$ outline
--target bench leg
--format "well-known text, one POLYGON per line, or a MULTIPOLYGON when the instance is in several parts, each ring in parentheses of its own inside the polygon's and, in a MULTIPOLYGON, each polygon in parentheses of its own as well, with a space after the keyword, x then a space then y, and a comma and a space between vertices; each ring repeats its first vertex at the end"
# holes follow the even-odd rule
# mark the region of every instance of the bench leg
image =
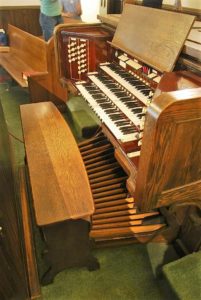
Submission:
POLYGON ((87 269, 90 271, 94 271, 100 269, 100 265, 99 262, 96 257, 90 257, 87 264, 87 269))
POLYGON ((43 285, 53 282, 54 276, 59 272, 67 268, 74 267, 87 267, 91 271, 95 270, 99 268, 99 264, 96 258, 92 255, 90 247, 89 234, 89 222, 79 219, 81 220, 70 220, 46 226, 41 227, 45 242, 46 246, 46 250, 43 254, 43 258, 49 267, 48 271, 43 275, 41 282, 43 285))

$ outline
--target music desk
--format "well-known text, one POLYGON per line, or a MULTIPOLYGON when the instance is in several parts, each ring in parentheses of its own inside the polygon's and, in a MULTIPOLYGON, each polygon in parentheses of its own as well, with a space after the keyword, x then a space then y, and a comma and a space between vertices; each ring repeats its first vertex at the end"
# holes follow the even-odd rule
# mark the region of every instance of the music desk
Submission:
POLYGON ((49 268, 42 278, 42 284, 47 284, 53 281, 55 274, 68 267, 79 266, 87 266, 90 270, 98 268, 97 260, 90 253, 89 237, 90 217, 94 211, 94 205, 89 183, 83 162, 76 142, 71 132, 62 116, 53 103, 49 102, 36 103, 23 105, 20 108, 25 147, 29 178, 31 187, 35 220, 36 224, 41 230, 47 248, 43 254, 49 268))

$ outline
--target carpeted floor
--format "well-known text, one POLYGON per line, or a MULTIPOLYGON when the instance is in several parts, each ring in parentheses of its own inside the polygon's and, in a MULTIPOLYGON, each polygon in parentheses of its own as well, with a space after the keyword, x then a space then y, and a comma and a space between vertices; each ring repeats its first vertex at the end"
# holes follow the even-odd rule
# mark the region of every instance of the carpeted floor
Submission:
MULTIPOLYGON (((160 283, 164 279, 158 280, 153 274, 150 262, 150 258, 147 251, 147 246, 137 244, 135 245, 123 246, 116 248, 100 249, 94 252, 99 261, 102 269, 92 272, 85 269, 76 270, 76 269, 67 270, 57 275, 53 284, 43 288, 44 299, 52 300, 56 299, 55 297, 60 300, 68 299, 75 300, 110 300, 123 299, 127 300, 150 299, 156 300, 163 299, 174 299, 169 292, 169 296, 165 295, 165 291, 160 283)), ((157 254, 165 249, 159 245, 158 245, 157 254)))
POLYGON ((163 271, 168 281, 178 297, 183 300, 196 300, 201 299, 201 251, 188 255, 178 260, 168 264, 163 267, 163 271))
MULTIPOLYGON (((173 294, 171 289, 161 271, 162 266, 171 261, 174 261, 177 257, 171 247, 168 247, 164 244, 157 244, 151 243, 147 245, 135 244, 113 248, 94 250, 95 254, 100 261, 101 267, 99 271, 90 272, 85 269, 68 269, 58 274, 55 278, 54 283, 42 288, 43 300, 50 300, 114 300, 118 299, 127 300, 144 300, 142 299, 154 300, 161 299, 159 300, 178 299, 173 294)), ((20 89, 19 86, 0 84, 0 97, 9 131, 12 143, 14 162, 16 170, 20 164, 24 164, 24 149, 21 126, 19 109, 19 105, 30 102, 27 89, 20 89)), ((188 298, 179 298, 183 300, 188 298)))

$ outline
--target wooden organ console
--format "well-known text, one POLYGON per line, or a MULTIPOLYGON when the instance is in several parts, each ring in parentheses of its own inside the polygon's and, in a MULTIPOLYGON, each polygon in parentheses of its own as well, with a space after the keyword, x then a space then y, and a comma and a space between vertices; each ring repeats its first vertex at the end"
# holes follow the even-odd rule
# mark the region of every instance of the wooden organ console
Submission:
MULTIPOLYGON (((76 151, 75 141, 56 111, 50 104, 44 104, 41 109, 38 104, 21 109, 22 119, 32 190, 35 184, 37 193, 33 194, 34 201, 40 204, 40 189, 44 194, 44 188, 37 181, 34 156, 36 146, 35 131, 31 129, 35 123, 44 149, 45 171, 49 164, 54 171, 51 176, 56 185, 51 184, 49 191, 46 191, 44 215, 52 215, 51 222, 40 223, 49 249, 46 255, 52 266, 44 277, 44 283, 50 283, 55 273, 67 266, 87 265, 91 270, 97 267, 96 260, 90 255, 88 238, 94 240, 96 245, 104 243, 117 243, 134 241, 147 242, 160 232, 169 241, 177 236, 178 224, 170 212, 170 208, 185 205, 200 206, 201 196, 201 141, 200 137, 201 119, 201 81, 199 77, 187 72, 172 72, 177 59, 194 20, 192 16, 163 11, 132 5, 126 5, 114 37, 110 28, 101 24, 58 25, 55 32, 55 41, 57 65, 62 84, 72 91, 78 91, 101 120, 101 127, 95 136, 78 144, 76 151), (82 181, 78 187, 69 175, 75 153, 83 159, 79 166, 85 167, 90 188, 92 194, 89 198, 91 207, 87 210, 89 204, 82 194, 82 181), (80 244, 74 241, 83 230, 84 236, 79 236, 85 251, 75 251, 75 257, 71 260, 73 245, 80 244), (64 171, 65 179, 60 169, 62 165, 69 167, 69 172, 64 171), (175 220, 173 230, 167 225, 171 219, 175 220), (76 210, 77 222, 71 213, 71 209, 76 210), (71 184, 68 191, 64 179, 71 184), (52 137, 47 128, 55 131, 52 137), (72 232, 68 239, 66 231, 72 232), (58 240, 61 236, 65 244, 58 240), (31 117, 32 107, 35 113, 31 117), (62 130, 58 131, 61 123, 62 130), (58 140, 61 135, 62 143, 58 140), (72 202, 75 194, 76 201, 72 202), (54 194, 57 189, 59 195, 54 194), (72 189, 72 196, 68 194, 72 189)), ((73 171, 74 178, 80 178, 80 170, 77 166, 73 171)), ((49 178, 50 174, 46 171, 44 176, 49 178)), ((37 214, 41 213, 39 208, 37 214)))
MULTIPOLYGON (((169 12, 131 5, 126 5, 111 43, 112 31, 103 24, 71 27, 60 25, 57 30, 55 36, 58 66, 60 77, 70 85, 73 84, 102 122, 101 134, 80 145, 80 150, 88 172, 95 203, 95 213, 92 218, 91 236, 98 239, 120 237, 122 232, 127 232, 124 236, 135 234, 135 224, 136 214, 143 212, 143 219, 148 214, 159 214, 154 209, 175 203, 189 200, 192 186, 196 196, 200 193, 196 189, 200 190, 200 176, 196 166, 201 163, 197 150, 192 148, 195 133, 199 131, 200 121, 200 79, 196 76, 187 72, 172 72, 183 45, 193 23, 195 17, 181 14, 178 19, 177 13, 169 12), (101 177, 112 172, 106 160, 102 163, 100 158, 108 152, 100 141, 103 137, 112 145, 115 159, 124 171, 127 177, 123 184, 127 190, 124 194, 124 204, 118 194, 119 185, 109 186, 104 180, 100 190, 100 197, 94 189, 94 181, 90 178, 95 178, 95 182, 101 182, 101 177), (69 59, 69 49, 80 44, 80 39, 85 39, 85 50, 91 58, 96 59, 91 63, 85 64, 81 73, 77 68, 80 59, 79 48, 74 51, 74 60, 69 59), (133 212, 121 210, 121 204, 130 207, 133 212), (98 169, 93 171, 88 161, 98 169), (189 132, 187 145, 185 132, 189 132), (193 110, 195 114, 193 118, 191 114, 193 110), (101 47, 96 47, 101 42, 101 47)), ((144 227, 143 232, 156 231, 156 227, 144 227)), ((146 220, 138 218, 142 227, 146 220)), ((159 221, 158 230, 165 224, 159 221)), ((200 136, 197 141, 200 148, 200 136)))

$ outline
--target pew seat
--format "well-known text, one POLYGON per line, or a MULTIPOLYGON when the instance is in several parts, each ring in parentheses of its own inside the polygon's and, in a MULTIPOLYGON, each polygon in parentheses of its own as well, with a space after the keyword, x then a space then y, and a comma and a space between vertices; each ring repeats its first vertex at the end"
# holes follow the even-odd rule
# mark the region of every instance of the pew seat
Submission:
POLYGON ((18 28, 14 26, 9 24, 8 27, 9 47, 5 47, 5 51, 3 46, 0 50, 0 64, 11 76, 15 80, 16 80, 19 85, 23 87, 27 87, 27 80, 23 78, 23 72, 36 72, 43 73, 47 72, 46 46, 45 41, 18 28))
POLYGON ((15 55, 12 51, 7 51, 9 52, 0 52, 0 64, 10 75, 21 87, 28 87, 28 82, 26 78, 24 78, 24 73, 25 75, 27 71, 28 72, 34 76, 34 74, 40 75, 44 75, 48 73, 46 72, 38 72, 32 68, 20 58, 15 55))

